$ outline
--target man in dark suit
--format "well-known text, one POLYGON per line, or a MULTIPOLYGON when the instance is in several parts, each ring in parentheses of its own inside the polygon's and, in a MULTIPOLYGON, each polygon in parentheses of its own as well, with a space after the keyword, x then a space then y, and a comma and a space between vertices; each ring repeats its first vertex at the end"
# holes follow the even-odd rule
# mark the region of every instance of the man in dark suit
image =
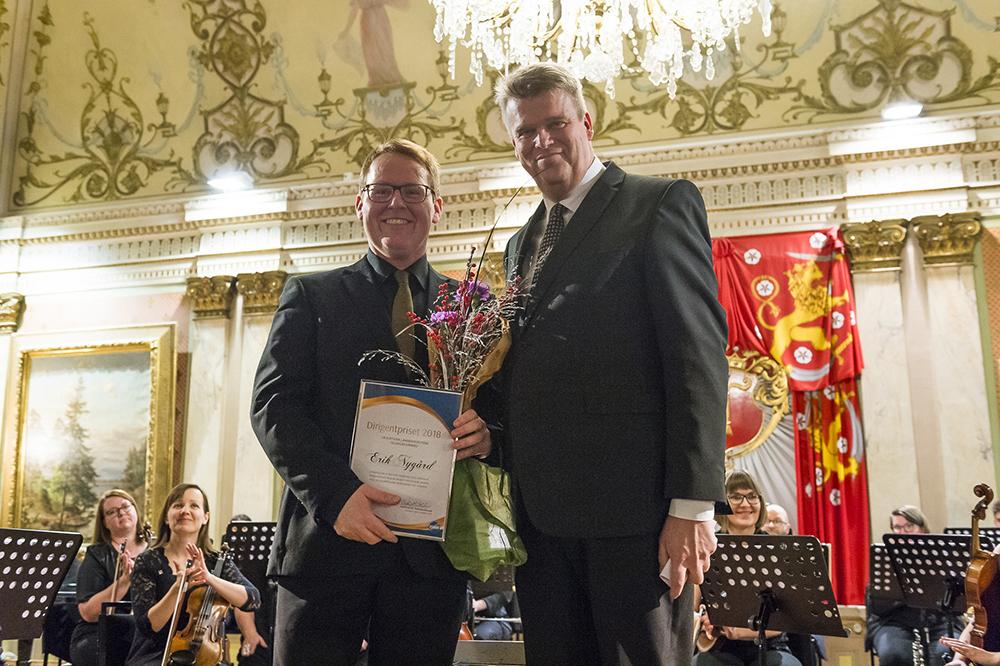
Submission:
MULTIPOLYGON (((466 576, 453 569, 437 542, 406 538, 398 539, 372 511, 379 504, 397 504, 399 497, 362 483, 348 466, 360 379, 407 382, 405 371, 395 364, 374 362, 358 367, 360 357, 367 350, 406 348, 426 370, 426 349, 406 330, 406 311, 427 312, 446 278, 432 269, 425 258, 429 230, 441 215, 438 163, 426 149, 406 140, 393 140, 377 148, 364 166, 356 207, 368 241, 368 255, 350 266, 323 273, 291 277, 285 285, 255 380, 251 417, 254 430, 270 460, 286 484, 267 574, 277 577, 278 587, 274 648, 276 664, 354 664, 367 636, 370 665, 451 664, 465 605, 466 576)), ((459 458, 488 455, 492 446, 485 424, 472 409, 458 417, 451 432, 459 458)))
POLYGON ((597 161, 592 146, 593 128, 578 81, 561 66, 542 64, 522 67, 497 84, 497 102, 519 160, 540 189, 544 200, 526 226, 511 238, 504 257, 508 275, 521 275, 528 300, 504 366, 505 408, 504 458, 511 471, 528 560, 516 573, 529 664, 681 664, 691 660, 692 640, 691 583, 701 583, 715 545, 713 515, 715 503, 723 500, 726 383, 726 318, 717 298, 705 209, 698 190, 689 182, 628 175, 613 163, 597 161), (658 577, 661 569, 672 582, 669 588, 658 577))

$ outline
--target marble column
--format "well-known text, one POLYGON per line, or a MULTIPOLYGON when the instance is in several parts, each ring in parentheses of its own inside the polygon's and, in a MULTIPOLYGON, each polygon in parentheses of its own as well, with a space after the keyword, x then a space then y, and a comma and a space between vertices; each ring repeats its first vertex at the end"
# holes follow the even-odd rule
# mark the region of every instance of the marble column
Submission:
POLYGON ((926 408, 936 410, 937 433, 925 443, 930 464, 935 465, 924 484, 933 483, 942 495, 940 506, 924 505, 929 514, 940 511, 939 521, 932 518, 932 526, 966 525, 975 499, 971 490, 979 481, 994 484, 994 467, 990 426, 984 350, 982 341, 973 263, 975 248, 982 231, 979 213, 960 213, 938 216, 923 216, 911 220, 911 228, 921 248, 926 282, 927 340, 930 350, 931 393, 926 408))
POLYGON ((226 401, 236 401, 229 396, 227 374, 231 356, 231 326, 230 313, 235 293, 235 277, 223 275, 211 277, 192 277, 187 280, 187 296, 191 299, 193 318, 189 331, 190 371, 182 481, 199 484, 205 492, 213 514, 223 518, 221 526, 213 522, 213 536, 217 539, 229 517, 215 512, 221 498, 224 465, 223 461, 227 438, 226 401))
POLYGON ((888 517, 893 508, 905 503, 920 505, 920 485, 916 459, 905 340, 900 275, 902 250, 906 239, 906 220, 887 220, 843 225, 842 229, 851 264, 859 332, 865 364, 860 381, 860 390, 869 490, 870 518, 873 539, 879 542, 888 524, 888 517))
POLYGON ((275 500, 280 481, 252 430, 249 418, 254 376, 270 330, 273 315, 287 275, 284 271, 270 271, 262 273, 246 273, 237 275, 237 289, 240 301, 240 317, 241 340, 237 382, 234 388, 238 406, 235 424, 235 437, 231 512, 248 514, 254 521, 268 521, 274 518, 277 508, 275 500))

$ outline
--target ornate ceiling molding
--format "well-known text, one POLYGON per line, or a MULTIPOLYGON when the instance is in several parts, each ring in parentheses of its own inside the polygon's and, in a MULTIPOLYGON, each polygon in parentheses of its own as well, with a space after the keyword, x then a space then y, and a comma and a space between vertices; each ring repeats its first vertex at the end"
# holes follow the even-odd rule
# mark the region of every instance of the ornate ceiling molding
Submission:
POLYGON ((196 319, 222 318, 229 318, 232 302, 236 292, 236 280, 235 276, 222 275, 210 277, 188 277, 187 282, 186 295, 191 298, 193 314, 196 319))
POLYGON ((901 256, 907 233, 907 220, 886 220, 861 223, 849 223, 841 226, 853 273, 889 271, 898 271, 901 267, 901 256))
POLYGON ((910 221, 910 226, 918 240, 923 254, 923 262, 925 266, 965 265, 973 263, 975 247, 982 231, 981 216, 978 212, 964 212, 937 216, 922 216, 914 218, 910 221))

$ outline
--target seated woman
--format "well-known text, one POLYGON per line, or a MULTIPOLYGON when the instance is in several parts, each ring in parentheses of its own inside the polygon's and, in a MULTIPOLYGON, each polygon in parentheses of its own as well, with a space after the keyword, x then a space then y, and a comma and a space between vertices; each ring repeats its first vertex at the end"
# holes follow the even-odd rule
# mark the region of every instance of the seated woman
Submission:
MULTIPOLYGON (((129 599, 130 576, 135 558, 145 550, 147 545, 141 534, 135 501, 129 493, 119 489, 113 489, 104 493, 99 499, 96 512, 93 544, 88 547, 77 578, 77 590, 78 610, 82 619, 74 629, 70 646, 72 663, 77 666, 95 666, 98 662, 98 620, 102 603, 129 599), (123 555, 121 549, 124 544, 125 548, 123 555)), ((133 632, 116 632, 115 638, 123 641, 126 651, 133 632)))
MULTIPOLYGON (((921 610, 901 602, 889 602, 871 598, 870 587, 866 591, 866 650, 874 648, 881 666, 907 666, 912 665, 915 635, 923 635, 925 627, 930 640, 931 663, 939 664, 946 660, 947 649, 937 642, 939 638, 962 631, 962 625, 935 612, 921 610)), ((890 530, 896 534, 925 534, 930 532, 927 520, 919 508, 911 505, 904 505, 892 510, 890 517, 890 530)))
MULTIPOLYGON (((701 615, 701 634, 698 638, 699 649, 715 638, 715 645, 708 651, 699 653, 694 662, 695 666, 755 666, 758 660, 758 650, 755 644, 756 632, 748 628, 713 626, 707 613, 701 615)), ((767 516, 762 509, 766 504, 757 483, 750 474, 742 471, 735 471, 727 477, 725 488, 732 515, 716 517, 722 528, 720 534, 748 535, 765 534, 762 529, 767 516)), ((766 665, 771 666, 802 666, 789 650, 787 640, 783 632, 767 631, 766 665)))
MULTIPOLYGON (((226 561, 219 577, 211 573, 218 560, 218 553, 212 549, 208 538, 209 506, 203 491, 195 484, 179 484, 171 490, 160 513, 157 530, 158 538, 151 548, 136 560, 132 574, 132 599, 136 630, 128 660, 128 666, 159 666, 167 645, 171 620, 181 585, 181 574, 190 559, 192 565, 187 571, 187 586, 207 585, 221 598, 243 611, 256 610, 260 604, 260 596, 257 590, 230 561, 226 561)), ((178 627, 183 628, 189 619, 182 602, 178 627)))

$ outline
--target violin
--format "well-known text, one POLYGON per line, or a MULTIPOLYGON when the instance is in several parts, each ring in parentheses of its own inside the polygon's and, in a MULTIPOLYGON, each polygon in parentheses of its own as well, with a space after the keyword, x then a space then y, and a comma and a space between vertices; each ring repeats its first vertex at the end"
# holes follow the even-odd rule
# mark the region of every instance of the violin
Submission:
MULTIPOLYGON (((208 584, 199 584, 191 589, 186 601, 186 608, 188 616, 187 624, 175 632, 178 616, 178 609, 176 606, 163 666, 215 666, 229 663, 225 627, 225 620, 231 604, 218 594, 208 584)), ((216 577, 220 577, 229 551, 229 544, 223 544, 218 560, 212 572, 216 577)), ((186 570, 178 599, 182 599, 186 591, 186 570)))
POLYGON ((999 556, 981 548, 979 529, 979 522, 985 520, 987 507, 992 503, 994 496, 992 489, 986 484, 977 484, 974 489, 976 496, 982 498, 972 510, 972 530, 971 561, 965 577, 965 587, 967 602, 971 605, 973 613, 973 623, 970 644, 989 651, 1000 651, 1000 580, 997 576, 999 556))

